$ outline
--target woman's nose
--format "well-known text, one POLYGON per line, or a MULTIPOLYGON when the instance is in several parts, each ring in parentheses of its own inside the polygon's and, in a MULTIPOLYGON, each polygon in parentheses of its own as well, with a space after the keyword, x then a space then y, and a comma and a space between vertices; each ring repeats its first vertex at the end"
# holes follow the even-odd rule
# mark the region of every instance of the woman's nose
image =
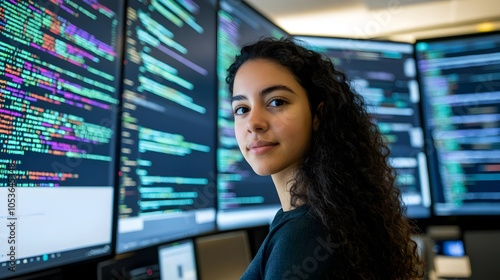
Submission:
POLYGON ((266 114, 265 110, 258 107, 254 107, 249 113, 247 120, 247 131, 251 133, 254 133, 266 131, 268 128, 268 121, 266 118, 266 114))

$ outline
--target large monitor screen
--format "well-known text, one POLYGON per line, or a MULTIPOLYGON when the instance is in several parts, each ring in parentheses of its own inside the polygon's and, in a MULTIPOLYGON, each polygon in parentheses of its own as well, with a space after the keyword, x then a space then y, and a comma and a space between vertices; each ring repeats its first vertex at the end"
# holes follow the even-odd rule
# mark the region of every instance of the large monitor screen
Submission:
POLYGON ((390 163, 396 172, 396 184, 401 190, 403 202, 406 207, 406 216, 413 218, 429 218, 431 214, 431 201, 426 154, 424 150, 424 139, 420 111, 420 94, 417 79, 414 52, 412 44, 386 41, 365 40, 304 36, 295 36, 305 46, 320 52, 331 58, 337 69, 346 73, 352 87, 364 97, 368 111, 384 136, 390 150, 390 163))
POLYGON ((111 253, 113 214, 116 124, 119 99, 123 10, 122 1, 107 1, 103 3, 79 0, 67 1, 17 1, 7 0, 0 2, 0 221, 0 278, 11 277, 27 273, 107 255, 111 253))
POLYGON ((263 36, 282 37, 288 35, 266 18, 242 1, 222 0, 220 4, 217 42, 218 75, 219 85, 218 94, 219 98, 218 117, 218 158, 217 162, 218 172, 218 205, 217 224, 219 229, 223 230, 268 224, 281 206, 273 182, 269 176, 264 177, 258 176, 246 162, 239 149, 235 138, 233 116, 229 92, 225 82, 226 70, 231 64, 243 45, 256 41, 263 36))
POLYGON ((466 36, 417 41, 415 45, 423 99, 423 110, 428 140, 432 183, 434 210, 437 216, 500 215, 500 33, 466 36))
POLYGON ((128 1, 126 35, 121 125, 120 167, 119 174, 119 202, 116 252, 121 253, 189 236, 205 233, 215 229, 216 173, 215 147, 216 143, 216 5, 215 0, 177 1, 168 0, 148 1, 128 1))

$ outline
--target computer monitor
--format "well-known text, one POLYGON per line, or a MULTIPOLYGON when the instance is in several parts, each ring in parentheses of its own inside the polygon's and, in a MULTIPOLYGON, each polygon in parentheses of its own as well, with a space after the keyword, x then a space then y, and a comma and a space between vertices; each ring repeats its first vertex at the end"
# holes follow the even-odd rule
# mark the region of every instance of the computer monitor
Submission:
POLYGON ((160 277, 161 280, 195 280, 199 279, 198 275, 194 242, 192 239, 187 239, 159 246, 158 249, 158 261, 160 277))
POLYGON ((116 253, 121 253, 215 230, 216 207, 215 179, 216 167, 215 151, 216 141, 216 23, 217 17, 215 0, 177 1, 146 1, 128 0, 124 70, 123 110, 121 115, 118 223, 116 253))
POLYGON ((422 40, 416 41, 415 48, 422 92, 424 124, 426 132, 434 210, 436 216, 466 216, 500 216, 500 33, 497 32, 422 40))
POLYGON ((407 217, 418 219, 428 219, 431 214, 431 199, 428 174, 427 159, 424 149, 424 136, 421 124, 420 103, 420 95, 416 71, 413 44, 388 41, 364 40, 341 38, 306 36, 293 36, 297 41, 307 47, 324 54, 333 61, 336 68, 346 74, 352 88, 364 97, 369 112, 383 135, 390 150, 389 162, 396 172, 396 184, 401 191, 407 217))
POLYGON ((117 113, 119 100, 122 31, 124 11, 122 1, 109 1, 103 3, 75 0, 69 3, 60 1, 0 1, 0 206, 0 278, 15 277, 68 264, 106 256, 112 253, 112 239, 115 167, 117 113))
POLYGON ((218 95, 219 100, 218 123, 218 159, 217 163, 218 171, 218 202, 217 225, 220 230, 234 229, 269 224, 279 208, 281 207, 274 184, 269 176, 265 177, 258 176, 246 162, 238 147, 235 137, 233 115, 228 87, 225 82, 226 70, 231 64, 239 50, 243 45, 257 41, 260 37, 267 36, 280 37, 287 36, 287 33, 243 1, 221 0, 220 4, 218 28, 218 50, 217 54, 218 64, 218 78, 219 82, 218 95))

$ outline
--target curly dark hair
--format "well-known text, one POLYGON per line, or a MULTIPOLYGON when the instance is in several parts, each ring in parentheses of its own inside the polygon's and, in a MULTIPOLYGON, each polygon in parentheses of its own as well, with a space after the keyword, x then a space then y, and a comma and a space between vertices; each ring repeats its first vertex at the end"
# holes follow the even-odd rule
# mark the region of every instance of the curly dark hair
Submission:
POLYGON ((389 151, 377 126, 368 114, 363 98, 353 90, 348 82, 345 74, 337 70, 329 58, 307 48, 291 38, 276 39, 267 37, 243 47, 233 63, 228 69, 227 84, 232 95, 234 79, 237 71, 247 60, 262 59, 274 61, 288 68, 307 93, 312 115, 319 118, 319 125, 312 135, 310 148, 304 156, 294 179, 290 182, 291 204, 295 206, 300 201, 308 204, 327 229, 329 242, 339 245, 335 250, 333 278, 340 279, 415 279, 423 276, 423 260, 419 257, 417 245, 411 236, 419 231, 415 224, 404 216, 405 208, 402 204, 400 191, 395 185, 395 172, 388 163, 389 151))

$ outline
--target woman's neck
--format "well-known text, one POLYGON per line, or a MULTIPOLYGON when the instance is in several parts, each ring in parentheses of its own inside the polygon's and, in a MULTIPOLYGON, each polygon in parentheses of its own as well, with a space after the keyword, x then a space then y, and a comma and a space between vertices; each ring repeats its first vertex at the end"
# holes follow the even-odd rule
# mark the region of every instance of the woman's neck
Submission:
POLYGON ((296 166, 292 166, 278 173, 272 175, 272 179, 274 183, 283 211, 289 211, 294 209, 298 206, 302 204, 298 201, 295 206, 291 206, 291 197, 290 188, 293 182, 296 170, 296 166))

